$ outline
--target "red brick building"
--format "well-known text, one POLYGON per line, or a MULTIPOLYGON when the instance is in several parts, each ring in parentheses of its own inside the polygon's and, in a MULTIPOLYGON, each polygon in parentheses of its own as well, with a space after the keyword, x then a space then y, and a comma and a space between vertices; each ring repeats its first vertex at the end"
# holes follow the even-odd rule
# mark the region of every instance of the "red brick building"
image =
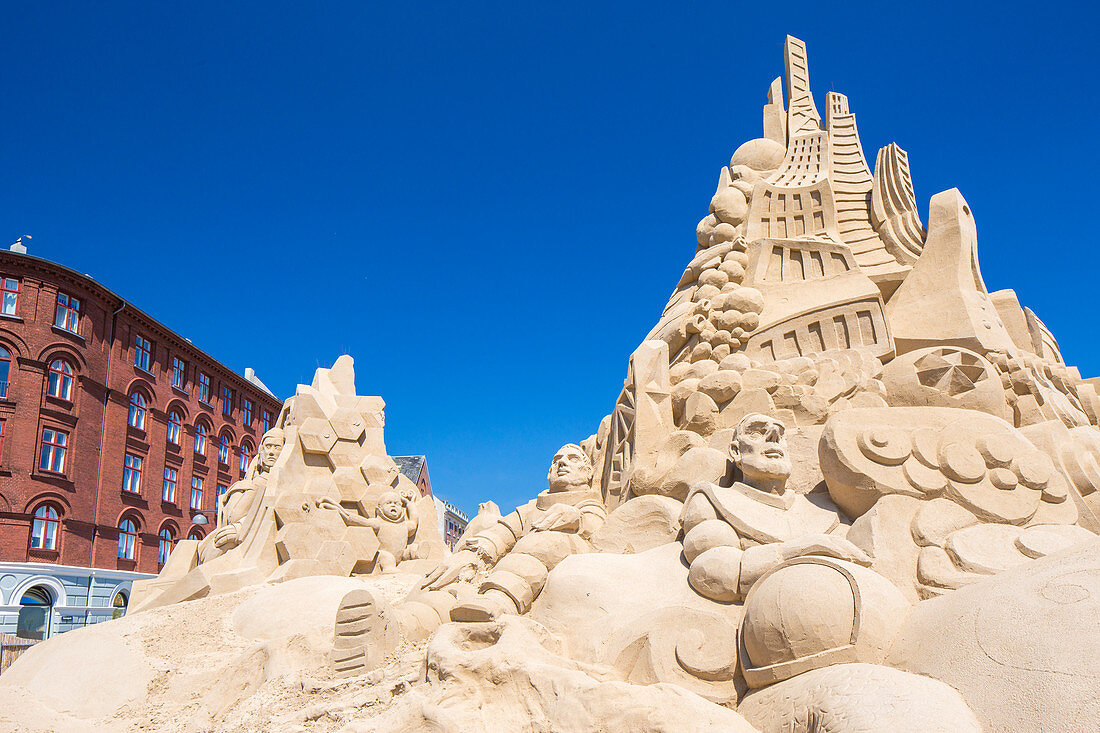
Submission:
POLYGON ((156 574, 172 544, 182 538, 202 536, 211 526, 192 523, 195 510, 213 510, 217 493, 241 477, 267 425, 274 424, 281 404, 248 369, 245 376, 238 375, 127 301, 92 280, 65 267, 17 252, 0 251, 0 563, 36 563, 156 574))

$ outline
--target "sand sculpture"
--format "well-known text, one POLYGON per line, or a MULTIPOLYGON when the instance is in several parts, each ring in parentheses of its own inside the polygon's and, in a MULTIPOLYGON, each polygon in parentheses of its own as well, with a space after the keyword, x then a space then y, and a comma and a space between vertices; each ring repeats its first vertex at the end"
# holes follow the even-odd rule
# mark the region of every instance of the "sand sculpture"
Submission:
POLYGON ((300 385, 295 395, 287 400, 274 427, 263 437, 259 453, 249 465, 246 478, 231 486, 219 501, 216 526, 201 543, 188 539, 177 544, 157 579, 135 583, 130 608, 140 610, 237 590, 255 584, 311 575, 340 575, 392 571, 403 561, 423 560, 422 565, 443 557, 445 549, 436 529, 434 504, 403 476, 385 452, 383 399, 355 395, 353 359, 343 355, 331 369, 319 368, 311 386, 300 385))
POLYGON ((341 605, 336 622, 333 659, 336 670, 343 675, 361 674, 393 651, 402 638, 425 639, 446 621, 487 622, 505 614, 525 614, 545 584, 549 572, 566 556, 591 551, 590 540, 607 518, 600 495, 592 488, 593 468, 589 457, 579 445, 567 444, 555 454, 546 478, 550 487, 528 503, 503 517, 498 514, 486 523, 468 527, 452 556, 429 572, 414 591, 392 610, 367 590, 351 593, 341 605))
POLYGON ((630 358, 622 392, 593 436, 561 448, 552 459, 546 490, 510 514, 485 505, 452 555, 424 534, 428 506, 410 499, 382 445, 381 399, 356 397, 344 358, 291 398, 247 478, 228 493, 215 531, 199 548, 180 544, 161 577, 142 588, 141 608, 109 629, 75 632, 35 647, 0 680, 0 691, 46 722, 106 719, 138 701, 191 711, 203 725, 225 728, 264 720, 266 729, 407 730, 1085 731, 1100 728, 1097 600, 1100 596, 1100 405, 1097 384, 1066 364, 1049 329, 1008 290, 989 293, 979 270, 975 217, 957 189, 932 196, 927 227, 919 217, 907 153, 893 143, 879 151, 870 170, 846 96, 830 91, 821 116, 810 89, 805 44, 787 37, 785 78, 771 82, 763 115, 764 136, 737 147, 697 230, 697 247, 657 323, 630 358), (220 597, 237 604, 225 644, 262 639, 240 662, 221 666, 218 679, 252 679, 231 695, 199 673, 188 692, 132 688, 127 698, 57 711, 34 695, 52 655, 79 643, 89 654, 120 654, 153 629, 161 611, 197 614, 220 597), (217 700, 194 713, 194 684, 217 700), (297 702, 271 706, 271 689, 297 702))

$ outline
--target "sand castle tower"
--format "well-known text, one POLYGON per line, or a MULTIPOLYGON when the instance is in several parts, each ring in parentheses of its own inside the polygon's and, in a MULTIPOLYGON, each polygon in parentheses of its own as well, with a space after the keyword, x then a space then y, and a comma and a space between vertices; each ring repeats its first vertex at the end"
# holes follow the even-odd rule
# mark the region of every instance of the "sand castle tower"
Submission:
MULTIPOLYGON (((990 294, 980 274, 974 216, 959 191, 952 189, 931 198, 929 228, 920 221, 907 153, 893 143, 879 150, 871 172, 846 95, 828 92, 822 118, 811 91, 806 43, 788 35, 785 45, 786 104, 783 77, 771 82, 763 112, 763 136, 740 145, 721 171, 708 214, 697 225, 697 248, 658 321, 631 360, 623 392, 592 443, 599 454, 601 487, 613 507, 633 493, 652 491, 668 468, 693 448, 722 444, 739 418, 752 411, 779 415, 812 445, 828 417, 847 408, 913 404, 913 392, 922 390, 932 406, 977 405, 1019 427, 1058 418, 1068 429, 1097 423, 1100 407, 1094 386, 1064 364, 1050 330, 1008 290, 990 294), (949 390, 936 385, 949 376, 949 390)), ((803 477, 808 487, 820 479, 816 474, 803 477)))

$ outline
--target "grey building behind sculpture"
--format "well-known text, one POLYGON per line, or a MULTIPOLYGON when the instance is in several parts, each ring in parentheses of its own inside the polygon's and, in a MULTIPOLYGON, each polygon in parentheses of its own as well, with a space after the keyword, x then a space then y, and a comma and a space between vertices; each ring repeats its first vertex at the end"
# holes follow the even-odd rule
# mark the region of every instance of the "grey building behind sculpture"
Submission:
POLYGON ((453 504, 435 495, 432 489, 425 455, 394 456, 393 459, 403 474, 417 485, 423 496, 431 496, 435 502, 439 532, 448 548, 453 550, 455 545, 465 530, 469 520, 465 512, 453 504))
POLYGON ((454 505, 433 495, 436 507, 438 527, 445 544, 452 550, 465 531, 468 521, 466 513, 454 505))
POLYGON ((127 571, 32 563, 3 563, 0 569, 0 632, 38 640, 57 634, 115 618, 124 614, 132 580, 149 578, 149 574, 127 571), (42 596, 40 605, 28 602, 28 596, 34 598, 36 592, 42 596))
POLYGON ((429 496, 433 494, 425 455, 414 455, 412 456, 394 456, 393 459, 401 472, 418 487, 422 496, 429 496))

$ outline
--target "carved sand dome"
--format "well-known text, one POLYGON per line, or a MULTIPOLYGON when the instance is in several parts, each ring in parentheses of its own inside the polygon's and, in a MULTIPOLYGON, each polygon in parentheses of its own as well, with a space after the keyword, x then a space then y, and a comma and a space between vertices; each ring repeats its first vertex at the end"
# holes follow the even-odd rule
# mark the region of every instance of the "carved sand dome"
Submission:
POLYGON ((896 357, 884 366, 882 380, 889 399, 898 404, 959 408, 983 412, 1004 419, 1012 420, 1012 413, 1007 402, 1001 378, 995 366, 976 352, 959 346, 945 345, 914 350, 896 357))
POLYGON ((875 572, 854 564, 826 557, 806 556, 795 560, 764 576, 754 585, 745 602, 741 634, 741 662, 746 682, 754 688, 784 680, 804 672, 833 664, 881 659, 908 609, 908 603, 895 587, 875 572))
POLYGON ((759 172, 773 170, 779 167, 783 162, 786 152, 785 146, 774 140, 766 138, 757 138, 744 143, 737 148, 730 160, 730 169, 742 165, 759 172))
POLYGON ((856 623, 852 582, 834 568, 822 564, 808 563, 793 566, 785 572, 775 574, 762 581, 746 604, 743 637, 745 649, 754 667, 771 667, 847 646, 853 642, 856 623))

